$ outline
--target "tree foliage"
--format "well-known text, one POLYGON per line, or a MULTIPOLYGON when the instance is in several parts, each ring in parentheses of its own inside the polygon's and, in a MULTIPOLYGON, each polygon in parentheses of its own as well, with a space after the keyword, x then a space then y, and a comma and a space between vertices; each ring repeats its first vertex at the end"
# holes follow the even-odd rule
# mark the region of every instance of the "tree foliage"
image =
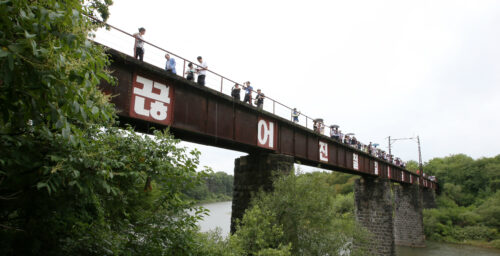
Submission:
POLYGON ((235 234, 231 239, 242 248, 246 255, 258 254, 261 249, 270 248, 281 251, 285 253, 290 245, 291 255, 337 255, 349 252, 353 255, 368 255, 360 248, 354 248, 352 243, 356 240, 360 242, 367 238, 362 230, 354 221, 354 214, 353 193, 343 195, 335 191, 339 188, 334 185, 335 181, 351 179, 351 175, 324 173, 312 173, 297 175, 293 174, 286 176, 278 177, 274 184, 274 191, 270 193, 260 193, 253 201, 253 205, 245 214, 235 234))
POLYGON ((234 177, 233 176, 223 172, 215 172, 217 173, 210 172, 207 176, 203 178, 203 183, 188 190, 184 191, 184 192, 187 197, 197 201, 205 203, 210 202, 231 201, 233 190, 234 177))
POLYGON ((481 241, 490 242, 491 246, 498 246, 500 237, 500 186, 500 155, 492 158, 483 158, 475 160, 462 154, 433 159, 426 164, 424 169, 427 173, 437 176, 442 194, 438 198, 438 208, 424 211, 425 234, 432 239, 454 242, 481 241))
POLYGON ((185 255, 194 251, 195 223, 206 211, 183 199, 182 191, 188 190, 200 183, 207 172, 197 172, 199 151, 187 152, 166 132, 155 132, 153 137, 135 134, 131 129, 123 130, 116 128, 114 108, 106 95, 102 94, 97 86, 101 79, 113 82, 105 67, 110 63, 103 49, 87 40, 98 25, 84 15, 98 15, 107 19, 109 0, 69 1, 46 0, 42 1, 5 0, 0 2, 0 225, 0 250, 3 255, 185 255), (188 209, 195 213, 189 216, 188 209))

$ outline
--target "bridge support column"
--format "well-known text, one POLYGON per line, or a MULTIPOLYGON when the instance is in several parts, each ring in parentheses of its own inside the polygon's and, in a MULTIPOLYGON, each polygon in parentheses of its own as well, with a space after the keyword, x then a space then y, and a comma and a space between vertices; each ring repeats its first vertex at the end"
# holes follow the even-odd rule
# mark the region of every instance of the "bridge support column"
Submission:
POLYGON ((427 188, 422 187, 423 203, 423 208, 426 209, 435 208, 437 207, 436 202, 436 197, 435 190, 427 188))
POLYGON ((355 181, 354 189, 355 203, 355 215, 357 222, 371 232, 373 235, 367 243, 358 245, 365 247, 375 255, 395 256, 395 248, 393 222, 393 207, 391 185, 388 179, 361 178, 355 181))
POLYGON ((254 153, 235 159, 234 178, 231 224, 231 233, 234 233, 236 228, 235 223, 236 219, 241 219, 246 209, 248 208, 252 195, 258 192, 261 188, 265 191, 270 191, 272 188, 272 174, 276 172, 278 173, 287 174, 293 169, 294 159, 292 156, 259 152, 258 153, 254 153))
POLYGON ((394 199, 394 228, 395 244, 397 245, 415 247, 425 247, 425 238, 423 226, 423 208, 422 193, 418 185, 404 184, 393 185, 394 199))

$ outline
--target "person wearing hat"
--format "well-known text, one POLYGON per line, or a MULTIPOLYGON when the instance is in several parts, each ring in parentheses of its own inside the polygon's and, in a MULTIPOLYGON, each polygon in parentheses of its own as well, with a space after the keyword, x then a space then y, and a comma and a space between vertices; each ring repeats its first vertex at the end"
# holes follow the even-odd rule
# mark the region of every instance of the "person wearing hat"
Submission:
POLYGON ((257 96, 255 102, 256 104, 258 109, 263 109, 263 105, 265 96, 261 91, 261 89, 258 89, 257 92, 257 96))
POLYGON ((196 70, 198 74, 197 83, 202 86, 205 86, 205 82, 206 72, 208 68, 207 63, 204 61, 203 60, 201 56, 198 56, 197 59, 200 64, 196 70))

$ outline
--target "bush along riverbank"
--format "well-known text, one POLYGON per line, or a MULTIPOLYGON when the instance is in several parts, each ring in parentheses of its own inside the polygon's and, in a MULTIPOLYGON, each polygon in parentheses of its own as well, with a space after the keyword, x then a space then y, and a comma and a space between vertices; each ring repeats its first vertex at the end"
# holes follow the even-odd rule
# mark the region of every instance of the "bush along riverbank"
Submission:
POLYGON ((441 158, 434 158, 423 167, 426 173, 437 176, 440 188, 440 193, 437 198, 437 208, 424 210, 424 222, 425 234, 429 240, 498 248, 500 247, 500 155, 490 158, 483 158, 475 160, 470 157, 462 154, 441 158))
POLYGON ((217 232, 199 234, 195 243, 199 245, 198 252, 202 255, 260 255, 265 256, 314 255, 342 255, 348 251, 351 255, 371 255, 362 248, 354 246, 355 242, 364 243, 369 237, 368 232, 356 223, 354 217, 353 180, 358 177, 341 173, 319 172, 303 174, 299 172, 283 176, 277 176, 273 183, 274 191, 266 193, 262 192, 256 194, 252 201, 251 205, 237 225, 236 232, 225 239, 217 232))

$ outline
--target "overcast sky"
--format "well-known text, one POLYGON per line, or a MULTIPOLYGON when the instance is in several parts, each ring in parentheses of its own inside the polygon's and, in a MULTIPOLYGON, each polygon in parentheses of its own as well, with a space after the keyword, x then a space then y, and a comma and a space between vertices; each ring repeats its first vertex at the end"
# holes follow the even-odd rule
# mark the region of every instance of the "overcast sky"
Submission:
MULTIPOLYGON (((145 39, 190 60, 201 54, 211 70, 240 82, 250 80, 255 88, 261 88, 266 95, 298 109, 309 116, 325 118, 325 124, 338 124, 343 132, 354 132, 359 141, 379 143, 384 150, 387 146, 387 136, 398 138, 420 135, 424 161, 453 154, 463 153, 476 158, 500 155, 500 1, 492 0, 471 1, 449 0, 382 1, 372 0, 348 1, 237 1, 233 0, 221 1, 193 0, 189 1, 115 0, 108 23, 134 34, 140 26, 146 28, 145 39)), ((216 171, 233 172, 234 159, 243 153, 184 143, 200 149, 202 165, 208 165, 216 171)), ((113 33, 98 33, 100 41, 132 54, 133 41, 113 33)), ((393 153, 405 160, 418 160, 417 145, 414 141, 398 141, 393 146, 393 153)), ((146 46, 145 60, 160 65, 164 63, 163 53, 146 46)), ((178 74, 182 73, 182 62, 178 61, 178 74)), ((216 83, 210 74, 206 80, 216 83)))

